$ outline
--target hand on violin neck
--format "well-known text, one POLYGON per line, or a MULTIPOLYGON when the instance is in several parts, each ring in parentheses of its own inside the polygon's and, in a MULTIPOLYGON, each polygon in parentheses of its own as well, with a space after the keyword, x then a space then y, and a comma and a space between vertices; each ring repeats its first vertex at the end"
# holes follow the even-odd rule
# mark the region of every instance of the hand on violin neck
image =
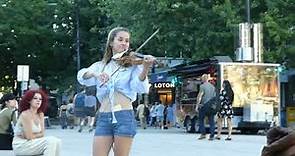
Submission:
POLYGON ((156 58, 154 56, 150 55, 144 55, 143 62, 144 67, 149 67, 154 63, 156 62, 156 58))
POLYGON ((143 65, 143 69, 140 75, 139 74, 139 79, 142 81, 144 81, 146 78, 148 74, 150 66, 156 61, 155 57, 154 57, 150 55, 145 55, 145 56, 142 63, 143 65))

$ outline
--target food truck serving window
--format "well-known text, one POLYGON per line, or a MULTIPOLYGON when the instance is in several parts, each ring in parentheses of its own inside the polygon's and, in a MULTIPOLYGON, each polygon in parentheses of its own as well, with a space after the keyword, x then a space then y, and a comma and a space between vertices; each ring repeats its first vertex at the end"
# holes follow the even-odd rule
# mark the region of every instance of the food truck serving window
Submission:
POLYGON ((278 106, 279 100, 278 75, 276 70, 276 66, 251 65, 233 64, 225 64, 221 66, 221 71, 222 75, 221 77, 222 81, 225 80, 229 80, 232 86, 233 90, 235 94, 234 100, 233 107, 242 107, 247 104, 260 104, 260 103, 272 105, 276 107, 278 106))

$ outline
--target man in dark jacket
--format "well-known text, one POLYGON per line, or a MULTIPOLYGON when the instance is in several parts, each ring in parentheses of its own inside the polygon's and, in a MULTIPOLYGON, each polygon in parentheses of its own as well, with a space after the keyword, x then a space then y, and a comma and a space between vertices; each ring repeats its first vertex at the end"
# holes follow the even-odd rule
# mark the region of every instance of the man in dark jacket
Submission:
POLYGON ((261 156, 295 156, 295 132, 289 129, 285 128, 278 127, 274 127, 267 132, 267 145, 263 147, 261 156))
POLYGON ((195 110, 199 113, 199 130, 201 134, 199 138, 198 138, 199 140, 204 139, 206 138, 206 134, 205 125, 204 121, 206 116, 208 117, 210 128, 210 133, 209 140, 213 140, 214 139, 215 127, 215 123, 214 118, 215 114, 208 114, 206 109, 210 100, 211 99, 216 96, 215 88, 212 84, 208 82, 209 76, 210 75, 204 74, 201 76, 203 84, 201 86, 200 84, 200 89, 197 97, 197 101, 195 110))

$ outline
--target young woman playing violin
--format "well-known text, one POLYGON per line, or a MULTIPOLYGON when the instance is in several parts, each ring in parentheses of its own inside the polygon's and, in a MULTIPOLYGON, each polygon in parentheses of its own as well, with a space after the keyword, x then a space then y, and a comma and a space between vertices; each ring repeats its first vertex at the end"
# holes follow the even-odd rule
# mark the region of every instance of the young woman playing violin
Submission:
POLYGON ((144 55, 143 60, 139 63, 133 63, 133 59, 128 58, 128 62, 124 61, 125 57, 120 60, 120 58, 113 58, 113 56, 121 53, 125 53, 129 48, 130 42, 130 33, 128 29, 121 27, 116 27, 109 32, 104 56, 102 60, 91 65, 90 67, 81 69, 78 73, 77 78, 80 84, 88 86, 95 85, 97 86, 97 93, 96 95, 101 104, 97 121, 93 145, 93 156, 107 156, 113 146, 114 156, 128 156, 130 151, 131 145, 136 132, 136 123, 132 106, 132 102, 136 100, 137 93, 148 93, 149 89, 149 82, 147 77, 149 68, 156 59, 150 55, 144 55))

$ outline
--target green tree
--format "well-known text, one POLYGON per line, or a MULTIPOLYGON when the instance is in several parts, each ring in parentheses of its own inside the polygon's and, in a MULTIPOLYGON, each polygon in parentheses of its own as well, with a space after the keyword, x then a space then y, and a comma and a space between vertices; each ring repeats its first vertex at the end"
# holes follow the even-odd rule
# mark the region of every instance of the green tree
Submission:
POLYGON ((241 21, 240 16, 237 16, 239 10, 235 9, 233 4, 228 0, 222 3, 217 1, 178 0, 174 1, 168 0, 124 0, 120 1, 108 1, 107 5, 110 16, 114 18, 114 25, 120 25, 129 27, 132 30, 134 38, 134 48, 138 45, 154 31, 160 27, 160 34, 154 39, 143 50, 145 54, 149 52, 157 56, 163 56, 163 52, 167 51, 168 56, 178 57, 181 52, 187 58, 199 59, 216 55, 233 55, 234 47, 234 26, 241 21))
MULTIPOLYGON (((147 53, 148 51, 157 56, 163 56, 163 51, 167 51, 169 56, 177 56, 181 51, 185 57, 196 59, 206 58, 215 55, 228 55, 233 57, 235 49, 237 48, 238 34, 237 27, 239 23, 246 22, 246 6, 245 1, 223 0, 213 1, 205 0, 201 1, 195 0, 142 0, 124 0, 120 1, 107 1, 108 12, 114 20, 114 25, 121 25, 129 27, 134 33, 134 44, 137 45, 153 31, 158 28, 162 29, 157 37, 150 44, 142 50, 147 53)), ((279 0, 263 1, 253 0, 251 3, 251 22, 256 23, 262 23, 264 27, 264 31, 265 59, 267 62, 280 63, 284 57, 292 56, 294 52, 294 2, 291 0, 279 0)))
POLYGON ((295 62, 290 60, 295 57, 295 24, 294 26, 295 20, 295 6, 294 1, 290 0, 269 0, 266 4, 268 8, 266 12, 261 15, 265 28, 264 27, 265 41, 265 57, 267 61, 272 62, 276 62, 281 63, 284 61, 288 61, 288 67, 295 67, 295 62))
POLYGON ((62 90, 72 85, 76 84, 76 46, 75 42, 76 34, 76 10, 75 6, 78 2, 80 7, 81 37, 81 62, 83 66, 86 65, 100 57, 98 49, 102 47, 97 37, 104 33, 103 29, 99 29, 104 26, 104 22, 108 18, 102 15, 96 5, 87 1, 81 1, 61 0, 52 2, 35 0, 26 0, 22 1, 1 1, 0 19, 7 19, 0 21, 0 36, 1 65, 0 86, 12 86, 16 77, 16 65, 21 64, 25 64, 30 65, 30 78, 35 79, 38 83, 51 89, 58 89, 62 90))
MULTIPOLYGON (((132 49, 139 47, 155 30, 160 29, 159 33, 142 49, 141 53, 162 56, 180 57, 180 55, 193 60, 206 58, 216 55, 228 55, 234 58, 234 52, 237 47, 238 37, 237 27, 239 23, 246 22, 246 12, 245 1, 223 0, 147 0, 32 0, 12 1, 8 0, 0 0, 0 19, 6 19, 0 21, 0 88, 8 86, 10 91, 16 78, 16 64, 30 64, 30 78, 35 79, 38 83, 53 89, 63 90, 76 83, 76 46, 76 17, 77 5, 79 9, 80 29, 81 67, 86 67, 98 60, 103 56, 107 34, 110 29, 116 26, 126 26, 132 31, 132 49)), ((288 66, 295 67, 295 63, 289 59, 294 57, 295 43, 294 27, 295 19, 295 6, 293 0, 251 0, 251 22, 256 23, 261 22, 264 27, 264 55, 266 62, 279 63, 289 60, 288 66)))

